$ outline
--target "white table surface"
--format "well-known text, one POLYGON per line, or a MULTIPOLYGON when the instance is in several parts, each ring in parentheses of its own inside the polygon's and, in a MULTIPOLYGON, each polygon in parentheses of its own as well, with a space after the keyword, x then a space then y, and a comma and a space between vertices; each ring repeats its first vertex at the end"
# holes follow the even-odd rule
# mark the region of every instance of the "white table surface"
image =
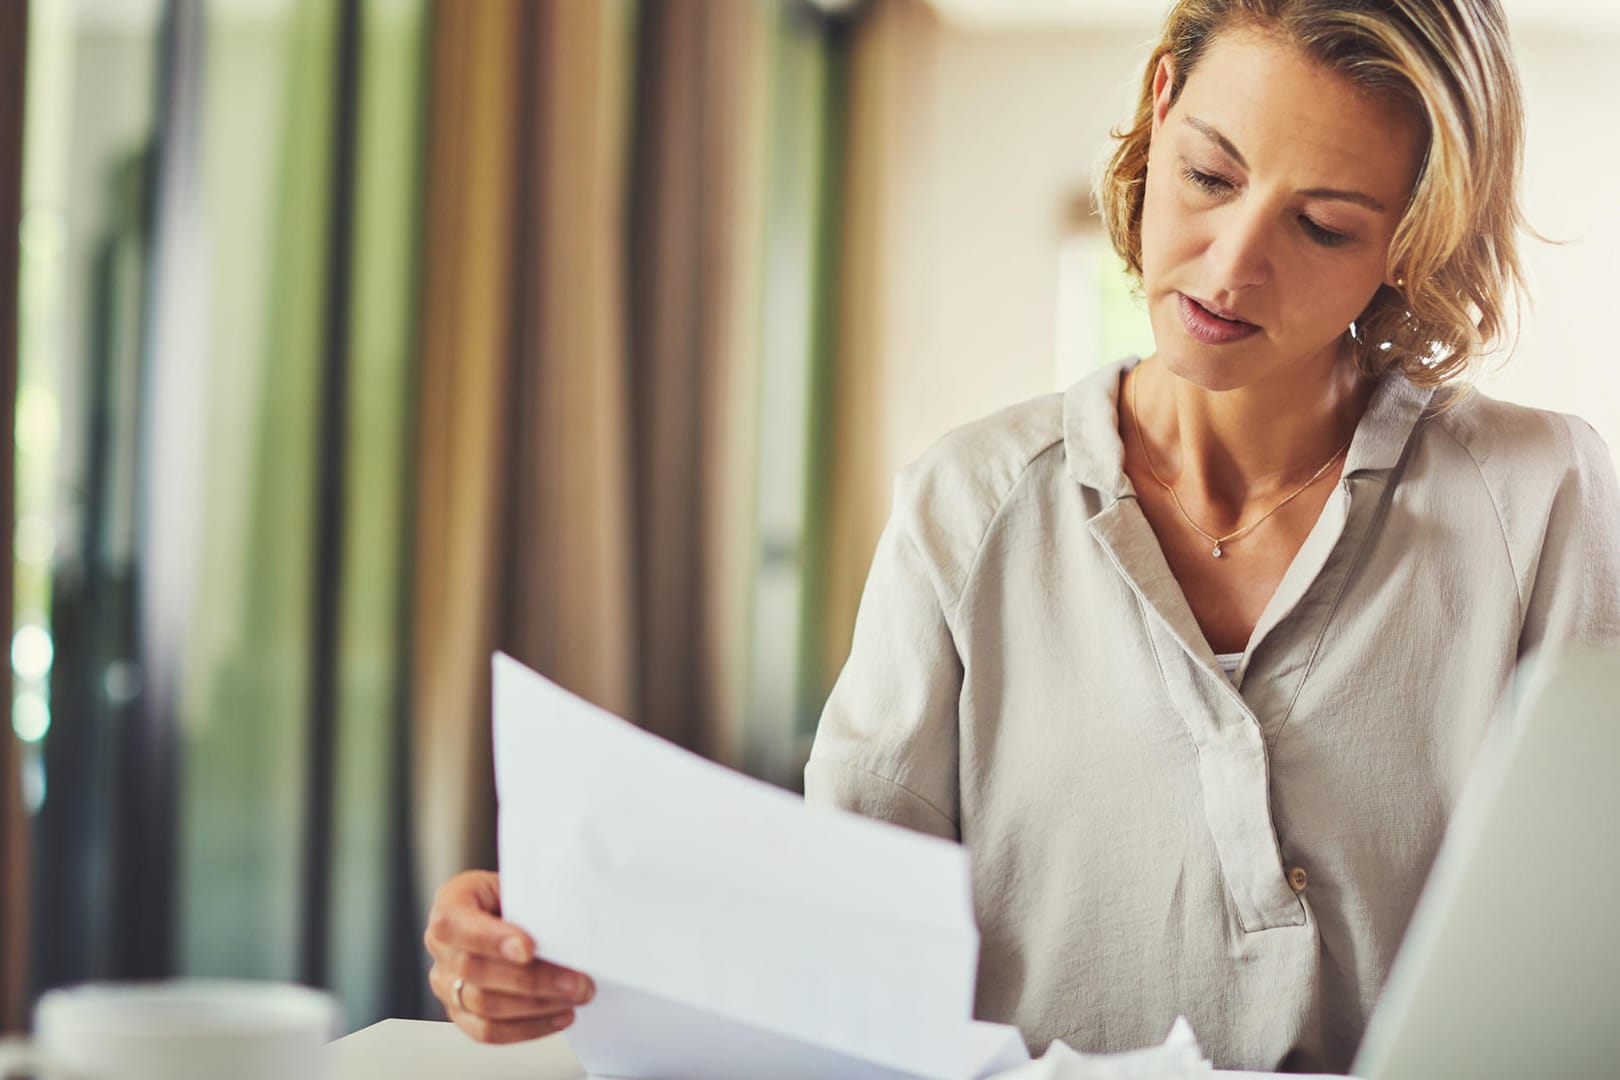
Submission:
MULTIPOLYGON (((547 1080, 585 1080, 587 1074, 580 1068, 562 1033, 532 1042, 507 1046, 485 1046, 472 1041, 448 1022, 388 1019, 335 1041, 330 1047, 333 1080, 547 1080)), ((1225 1080, 1256 1080, 1278 1074, 1217 1071, 1214 1075, 1225 1080)), ((1289 1080, 1307 1080, 1311 1078, 1295 1076, 1289 1080)))
POLYGON ((331 1043, 332 1080, 504 1080, 581 1080, 586 1077, 561 1034, 525 1043, 502 1046, 479 1045, 448 1022, 387 1019, 331 1043))

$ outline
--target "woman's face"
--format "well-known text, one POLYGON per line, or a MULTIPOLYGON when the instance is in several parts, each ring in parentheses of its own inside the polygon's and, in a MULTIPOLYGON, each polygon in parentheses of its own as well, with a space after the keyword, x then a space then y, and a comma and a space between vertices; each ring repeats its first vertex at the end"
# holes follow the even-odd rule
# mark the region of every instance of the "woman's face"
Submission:
POLYGON ((1158 355, 1173 372, 1210 391, 1257 385, 1319 363, 1318 377, 1331 366, 1343 334, 1385 281, 1388 250, 1417 173, 1421 151, 1420 128, 1404 110, 1370 96, 1295 47, 1254 31, 1233 31, 1214 39, 1171 107, 1169 67, 1161 63, 1155 87, 1156 104, 1141 225, 1143 282, 1158 355))

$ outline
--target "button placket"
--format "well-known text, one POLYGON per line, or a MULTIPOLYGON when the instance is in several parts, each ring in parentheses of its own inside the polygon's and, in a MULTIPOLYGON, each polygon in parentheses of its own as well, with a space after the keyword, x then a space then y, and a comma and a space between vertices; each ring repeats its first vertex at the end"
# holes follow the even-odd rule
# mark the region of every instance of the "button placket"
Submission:
POLYGON ((1195 746, 1206 818, 1229 895, 1245 932, 1306 924, 1304 905, 1288 885, 1271 813, 1268 762, 1260 722, 1216 664, 1190 610, 1135 499, 1116 501, 1090 521, 1091 528, 1143 605, 1146 627, 1165 689, 1195 746))
POLYGON ((1196 747, 1205 813, 1229 892, 1245 932, 1306 924, 1306 912, 1287 876, 1271 813, 1269 763, 1260 723, 1228 683, 1223 688, 1159 625, 1151 628, 1160 669, 1170 695, 1196 747))

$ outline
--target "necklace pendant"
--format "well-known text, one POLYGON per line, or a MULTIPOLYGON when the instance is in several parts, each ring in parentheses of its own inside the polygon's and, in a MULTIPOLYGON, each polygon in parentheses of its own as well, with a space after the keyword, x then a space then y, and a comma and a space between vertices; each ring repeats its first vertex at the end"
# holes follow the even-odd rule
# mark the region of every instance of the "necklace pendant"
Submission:
POLYGON ((1212 552, 1213 557, 1217 559, 1223 557, 1223 552, 1221 546, 1217 543, 1212 552))

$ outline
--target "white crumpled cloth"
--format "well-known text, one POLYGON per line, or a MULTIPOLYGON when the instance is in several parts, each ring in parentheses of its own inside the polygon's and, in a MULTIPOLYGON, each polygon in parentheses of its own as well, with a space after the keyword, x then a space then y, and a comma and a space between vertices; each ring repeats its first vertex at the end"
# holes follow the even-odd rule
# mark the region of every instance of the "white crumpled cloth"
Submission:
POLYGON ((1203 1080, 1214 1075, 1210 1062, 1204 1058, 1190 1023, 1183 1017, 1176 1020, 1163 1044, 1139 1050, 1115 1054, 1087 1054, 1077 1051, 1060 1041, 1053 1042, 1039 1059, 996 1075, 992 1080, 1203 1080))

